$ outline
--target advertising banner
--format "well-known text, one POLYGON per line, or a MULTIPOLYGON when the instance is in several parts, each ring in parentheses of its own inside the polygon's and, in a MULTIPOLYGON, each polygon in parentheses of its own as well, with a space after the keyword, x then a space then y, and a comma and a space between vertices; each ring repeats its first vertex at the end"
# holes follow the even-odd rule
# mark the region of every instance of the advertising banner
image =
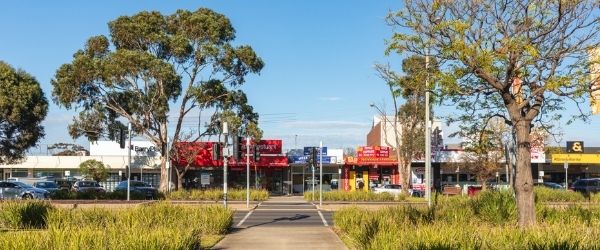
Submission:
MULTIPOLYGON (((259 152, 261 155, 264 154, 282 154, 282 140, 260 140, 257 146, 258 146, 259 152)), ((246 145, 245 143, 241 145, 241 149, 245 155, 246 149, 246 145)), ((251 146, 251 150, 249 151, 253 152, 254 148, 254 146, 257 144, 252 141, 250 142, 251 146)))
MULTIPOLYGON (((320 153, 319 148, 320 147, 304 147, 304 155, 310 155, 310 153, 313 148, 316 148, 317 155, 319 155, 319 151, 320 153)), ((322 155, 327 155, 327 147, 323 147, 322 149, 322 155)))
POLYGON ((384 158, 389 157, 390 153, 390 148, 385 146, 365 146, 361 147, 358 147, 357 152, 357 157, 361 158, 362 157, 373 157, 384 158))
POLYGON ((552 157, 552 163, 570 163, 591 164, 600 164, 600 154, 553 154, 552 157))

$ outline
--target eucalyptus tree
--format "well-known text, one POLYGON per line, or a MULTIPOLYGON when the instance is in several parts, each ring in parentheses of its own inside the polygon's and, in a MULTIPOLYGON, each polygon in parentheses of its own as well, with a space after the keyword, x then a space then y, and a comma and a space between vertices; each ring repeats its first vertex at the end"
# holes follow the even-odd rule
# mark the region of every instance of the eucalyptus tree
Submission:
POLYGON ((121 16, 109 23, 109 36, 100 35, 89 38, 84 48, 76 51, 71 62, 63 65, 58 69, 52 82, 54 101, 68 109, 77 109, 79 113, 68 127, 72 137, 84 136, 93 141, 105 136, 114 138, 116 129, 124 127, 124 122, 131 123, 134 133, 152 141, 161 153, 161 177, 160 190, 165 191, 168 183, 167 150, 180 141, 184 118, 193 110, 206 110, 215 111, 207 130, 197 136, 216 131, 220 120, 219 112, 224 110, 235 112, 244 125, 257 123, 258 116, 247 102, 246 96, 239 88, 245 81, 248 74, 259 73, 264 63, 249 45, 234 45, 235 31, 229 19, 225 16, 204 7, 195 11, 179 10, 168 16, 155 11, 144 11, 131 16, 121 16), (174 118, 174 124, 168 124, 169 118, 174 118), (166 130, 174 125, 172 132, 166 130))
POLYGON ((39 139, 44 136, 44 129, 41 123, 47 114, 48 107, 48 103, 38 81, 34 77, 22 70, 17 70, 4 62, 0 61, 0 164, 13 163, 22 159, 29 148, 35 146, 39 139))
POLYGON ((586 101, 592 79, 590 75, 590 64, 599 62, 588 58, 588 51, 599 46, 600 2, 591 0, 575 1, 524 0, 508 1, 484 0, 478 1, 406 0, 402 11, 390 14, 389 21, 398 28, 389 44, 389 50, 404 54, 428 55, 440 62, 441 74, 431 75, 442 91, 441 96, 457 106, 463 113, 455 116, 453 120, 468 123, 500 117, 510 126, 515 134, 517 158, 515 180, 515 191, 519 215, 518 220, 520 227, 526 227, 536 222, 530 158, 530 132, 533 125, 549 127, 561 118, 567 102, 572 102, 577 108, 570 119, 585 118, 590 114, 583 106, 586 101))

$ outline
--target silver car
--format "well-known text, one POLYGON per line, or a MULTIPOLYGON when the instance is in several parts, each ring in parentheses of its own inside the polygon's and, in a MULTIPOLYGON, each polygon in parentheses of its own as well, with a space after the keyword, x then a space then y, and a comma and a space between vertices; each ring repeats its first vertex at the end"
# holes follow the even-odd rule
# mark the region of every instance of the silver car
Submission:
POLYGON ((11 181, 0 181, 0 199, 4 200, 13 199, 47 199, 50 197, 50 193, 46 190, 33 187, 27 184, 21 182, 11 181))

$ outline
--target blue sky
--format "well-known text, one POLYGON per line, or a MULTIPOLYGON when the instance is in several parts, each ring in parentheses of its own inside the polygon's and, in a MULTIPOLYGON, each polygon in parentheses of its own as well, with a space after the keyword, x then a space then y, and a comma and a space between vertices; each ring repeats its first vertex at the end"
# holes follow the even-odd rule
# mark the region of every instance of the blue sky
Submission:
MULTIPOLYGON (((366 144, 366 135, 372 124, 372 117, 378 112, 369 106, 370 102, 391 108, 391 103, 385 84, 376 74, 373 65, 377 63, 391 63, 393 67, 399 65, 400 58, 396 56, 388 57, 384 55, 385 41, 393 32, 392 28, 386 25, 384 18, 390 10, 401 9, 401 1, 175 1, 19 1, 4 3, 0 11, 0 59, 35 76, 42 85, 47 98, 51 100, 51 89, 50 80, 59 66, 70 61, 73 53, 82 46, 90 36, 108 33, 107 23, 121 15, 132 15, 143 10, 156 10, 168 15, 179 9, 195 10, 200 7, 208 7, 229 17, 237 32, 236 44, 250 44, 266 63, 261 75, 249 77, 243 89, 247 93, 251 103, 261 116, 261 126, 265 132, 265 138, 283 138, 285 148, 294 147, 296 137, 298 146, 317 145, 320 139, 329 147, 353 147, 366 144)), ((47 144, 72 141, 65 129, 74 114, 52 104, 45 124, 47 136, 39 142, 42 149, 47 144)), ((594 117, 591 124, 578 123, 564 128, 565 136, 563 141, 574 139, 585 140, 587 146, 600 146, 598 118, 594 117)), ((446 114, 453 111, 447 108, 438 109, 438 114, 446 114)), ((190 126, 197 120, 197 116, 185 122, 190 126)), ((87 141, 81 139, 76 142, 87 146, 87 141)))

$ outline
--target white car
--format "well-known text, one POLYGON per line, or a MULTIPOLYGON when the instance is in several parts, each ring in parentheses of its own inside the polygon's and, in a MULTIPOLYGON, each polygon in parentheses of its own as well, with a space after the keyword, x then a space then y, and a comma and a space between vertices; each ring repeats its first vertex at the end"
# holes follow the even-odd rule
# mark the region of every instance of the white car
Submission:
POLYGON ((395 195, 399 195, 402 193, 402 189, 401 185, 393 184, 385 184, 382 186, 373 188, 373 192, 376 193, 387 193, 397 196, 395 195))

